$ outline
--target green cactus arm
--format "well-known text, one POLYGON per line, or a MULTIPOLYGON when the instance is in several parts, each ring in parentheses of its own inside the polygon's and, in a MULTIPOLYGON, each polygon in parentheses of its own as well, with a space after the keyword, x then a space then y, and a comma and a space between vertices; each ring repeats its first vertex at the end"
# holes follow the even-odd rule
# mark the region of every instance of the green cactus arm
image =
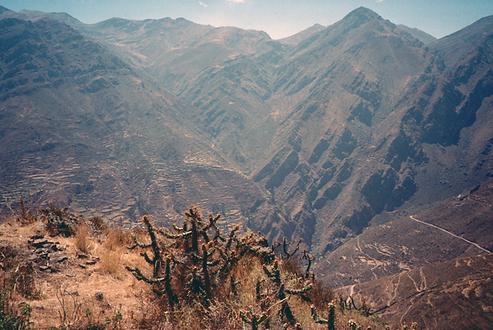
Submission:
POLYGON ((251 321, 246 315, 243 311, 240 311, 240 316, 243 321, 248 324, 251 324, 251 321))
POLYGON ((187 237, 191 235, 192 233, 191 231, 187 231, 182 233, 176 234, 172 233, 168 231, 163 231, 165 230, 161 231, 163 235, 170 239, 179 239, 187 237))
POLYGON ((144 258, 146 262, 152 265, 154 265, 155 261, 156 260, 152 260, 148 255, 147 252, 143 252, 139 254, 144 258))
POLYGON ((351 329, 352 330, 356 330, 358 329, 358 325, 354 320, 350 320, 349 319, 348 324, 351 329))
POLYGON ((316 309, 314 305, 311 305, 310 310, 311 310, 311 314, 312 318, 315 322, 315 323, 322 324, 327 324, 330 322, 326 319, 320 318, 316 309))
POLYGON ((285 292, 291 295, 301 295, 311 290, 313 286, 310 284, 309 284, 304 287, 300 289, 285 289, 285 292))
POLYGON ((149 278, 143 275, 139 268, 126 266, 127 271, 128 271, 133 274, 133 275, 137 280, 147 282, 145 283, 151 284, 155 284, 160 283, 165 281, 165 278, 149 278))
POLYGON ((260 318, 258 320, 258 324, 261 324, 262 323, 268 319, 268 315, 264 313, 265 314, 262 314, 260 318))

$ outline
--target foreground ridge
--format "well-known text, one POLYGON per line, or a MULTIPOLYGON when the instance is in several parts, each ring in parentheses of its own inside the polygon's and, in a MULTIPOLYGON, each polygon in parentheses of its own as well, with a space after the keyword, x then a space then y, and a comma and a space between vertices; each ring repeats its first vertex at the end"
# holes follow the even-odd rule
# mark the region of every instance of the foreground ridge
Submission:
POLYGON ((33 329, 220 329, 326 329, 383 328, 383 324, 364 306, 358 308, 352 299, 347 301, 342 296, 335 300, 332 291, 321 284, 310 269, 313 258, 307 251, 300 253, 300 242, 292 248, 287 240, 270 245, 264 236, 250 231, 245 231, 241 223, 227 223, 219 215, 209 214, 204 217, 198 208, 192 207, 185 214, 182 225, 173 224, 170 228, 156 226, 152 216, 142 216, 142 224, 129 229, 107 224, 101 217, 84 218, 65 209, 50 208, 37 212, 26 210, 23 203, 22 210, 15 216, 6 219, 0 226, 0 255, 1 301, 0 328, 33 329), (328 320, 318 315, 328 315, 328 320))

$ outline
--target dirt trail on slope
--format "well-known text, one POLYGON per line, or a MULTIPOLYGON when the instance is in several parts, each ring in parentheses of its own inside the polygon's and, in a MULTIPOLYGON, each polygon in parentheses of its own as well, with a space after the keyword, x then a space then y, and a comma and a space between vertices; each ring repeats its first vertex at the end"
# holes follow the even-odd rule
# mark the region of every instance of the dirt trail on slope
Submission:
POLYGON ((484 252, 491 254, 492 252, 476 243, 466 239, 447 230, 438 226, 434 225, 418 219, 412 215, 408 217, 414 221, 434 228, 439 230, 451 236, 459 239, 465 241, 465 242, 474 246, 484 252))

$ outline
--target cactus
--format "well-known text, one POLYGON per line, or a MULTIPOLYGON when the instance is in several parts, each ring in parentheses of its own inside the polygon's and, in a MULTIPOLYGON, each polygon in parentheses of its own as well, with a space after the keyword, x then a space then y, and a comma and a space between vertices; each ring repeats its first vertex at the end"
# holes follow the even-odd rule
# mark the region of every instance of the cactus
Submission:
POLYGON ((277 261, 275 261, 273 267, 269 270, 264 264, 263 267, 264 273, 278 286, 282 284, 282 281, 279 266, 277 261))
POLYGON ((147 217, 143 216, 143 221, 146 227, 149 236, 151 241, 149 244, 145 244, 138 242, 134 236, 134 244, 128 248, 131 249, 135 249, 136 247, 143 248, 151 248, 153 253, 153 258, 149 257, 146 252, 141 253, 141 254, 147 262, 153 266, 153 273, 152 277, 157 278, 161 270, 163 260, 161 254, 161 250, 159 246, 154 228, 147 217))
MULTIPOLYGON (((305 293, 312 289, 312 285, 310 284, 305 285, 302 289, 294 289, 286 288, 281 276, 279 265, 276 260, 270 270, 267 266, 263 265, 264 272, 271 281, 277 286, 278 290, 276 296, 278 300, 283 300, 287 298, 286 294, 299 296, 306 300, 310 300, 305 295, 305 293)), ((285 317, 292 326, 296 325, 296 320, 288 303, 286 299, 283 303, 280 310, 281 318, 285 317)))
POLYGON ((153 268, 152 277, 146 277, 139 268, 126 266, 126 269, 133 274, 136 279, 152 285, 156 285, 162 287, 164 284, 164 292, 160 289, 156 290, 158 294, 166 293, 171 310, 179 302, 178 298, 172 289, 171 280, 171 261, 172 257, 167 256, 165 263, 165 272, 164 277, 160 277, 163 260, 162 257, 162 253, 157 238, 155 229, 147 217, 143 216, 143 221, 146 227, 148 235, 151 241, 149 244, 145 244, 138 242, 134 236, 134 244, 128 248, 133 249, 138 247, 143 248, 151 248, 153 256, 151 258, 146 252, 142 252, 141 255, 153 268))
POLYGON ((327 319, 320 318, 314 305, 311 306, 311 313, 312 317, 316 323, 323 324, 327 324, 329 330, 335 330, 335 307, 333 303, 329 303, 328 306, 328 315, 327 319))
POLYGON ((165 281, 164 279, 165 290, 171 310, 173 310, 174 306, 179 303, 178 297, 176 295, 173 291, 171 284, 171 258, 167 257, 166 259, 165 266, 165 281))
POLYGON ((284 258, 287 259, 288 259, 295 255, 298 251, 300 246, 301 240, 299 240, 295 249, 291 252, 289 252, 289 245, 290 245, 285 237, 284 236, 282 247, 283 245, 284 258))
POLYGON ((262 315, 256 314, 251 310, 248 313, 249 315, 242 311, 240 311, 240 316, 243 321, 244 322, 251 325, 251 330, 257 330, 259 329, 259 325, 266 321, 268 319, 268 315, 265 313, 260 314, 262 315))
POLYGON ((199 270, 198 267, 193 267, 190 271, 190 278, 188 282, 188 287, 192 296, 203 295, 204 293, 202 282, 199 274, 199 270))
POLYGON ((230 286, 231 294, 235 297, 239 296, 238 295, 238 291, 237 286, 239 282, 235 279, 234 275, 231 275, 230 278, 230 286))
POLYGON ((202 246, 202 273, 204 285, 204 289, 209 300, 212 297, 211 282, 208 265, 208 259, 211 254, 208 253, 205 243, 202 246))
POLYGON ((304 277, 307 279, 310 277, 314 278, 314 274, 310 272, 311 266, 314 259, 308 252, 308 251, 305 250, 303 253, 303 257, 301 257, 305 260, 307 260, 307 264, 304 277))

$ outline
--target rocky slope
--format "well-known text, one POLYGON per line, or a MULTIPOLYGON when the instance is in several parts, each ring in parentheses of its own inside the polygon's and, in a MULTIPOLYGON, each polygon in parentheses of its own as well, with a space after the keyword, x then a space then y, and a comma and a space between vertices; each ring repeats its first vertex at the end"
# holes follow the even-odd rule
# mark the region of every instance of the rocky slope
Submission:
POLYGON ((317 43, 313 38, 291 53, 292 63, 281 70, 280 89, 287 91, 298 81, 308 83, 303 89, 293 89, 293 98, 301 98, 292 111, 287 111, 272 143, 273 157, 254 177, 272 192, 276 202, 283 205, 287 220, 284 231, 303 237, 306 242, 313 242, 315 251, 323 254, 334 249, 350 237, 363 231, 376 214, 397 209, 405 204, 418 206, 456 194, 478 183, 491 175, 491 95, 491 17, 483 19, 455 35, 439 40, 428 47, 400 31, 396 26, 365 10, 352 12, 343 20, 319 34, 317 43), (289 70, 299 70, 288 76, 289 70), (464 43, 470 37, 474 42, 464 43))
POLYGON ((351 294, 358 302, 364 300, 389 323, 398 324, 413 322, 417 322, 420 328, 431 329, 455 327, 461 329, 488 329, 493 321, 492 298, 489 293, 493 288, 491 273, 493 269, 493 258, 491 254, 458 258, 447 261, 424 266, 387 277, 383 277, 373 281, 340 289, 340 294, 351 294))
POLYGON ((340 294, 354 296, 359 303, 365 302, 388 322, 393 323, 416 321, 424 328, 431 329, 451 324, 459 328, 471 328, 486 329, 493 319, 492 298, 486 293, 491 291, 491 273, 493 269, 493 241, 491 237, 493 210, 493 180, 479 186, 413 214, 401 211, 386 214, 379 219, 383 224, 373 226, 355 238, 350 240, 328 256, 326 262, 318 264, 315 268, 322 272, 328 282, 336 286, 345 286, 339 289, 340 294), (468 310, 468 318, 463 317, 464 310, 468 310))
POLYGON ((222 210, 238 217, 244 215, 250 206, 264 199, 262 191, 244 177, 233 170, 234 166, 211 147, 212 143, 193 127, 182 114, 184 107, 174 97, 149 83, 131 67, 100 45, 88 39, 66 25, 50 19, 26 20, 15 18, 0 19, 2 27, 0 65, 1 70, 0 131, 1 186, 3 207, 19 198, 19 194, 32 194, 35 201, 52 201, 88 210, 98 207, 111 219, 134 218, 144 212, 157 211, 171 218, 182 212, 185 203, 192 200, 205 207, 222 210))
POLYGON ((472 193, 466 193, 418 210, 407 210, 385 213, 375 220, 375 224, 356 237, 349 240, 328 256, 323 263, 319 263, 316 268, 322 269, 326 280, 336 286, 348 285, 352 283, 361 283, 442 261, 467 256, 472 256, 480 254, 490 254, 493 249, 493 241, 491 237, 493 210, 493 182, 490 180, 472 193), (337 268, 336 272, 330 271, 337 268))

